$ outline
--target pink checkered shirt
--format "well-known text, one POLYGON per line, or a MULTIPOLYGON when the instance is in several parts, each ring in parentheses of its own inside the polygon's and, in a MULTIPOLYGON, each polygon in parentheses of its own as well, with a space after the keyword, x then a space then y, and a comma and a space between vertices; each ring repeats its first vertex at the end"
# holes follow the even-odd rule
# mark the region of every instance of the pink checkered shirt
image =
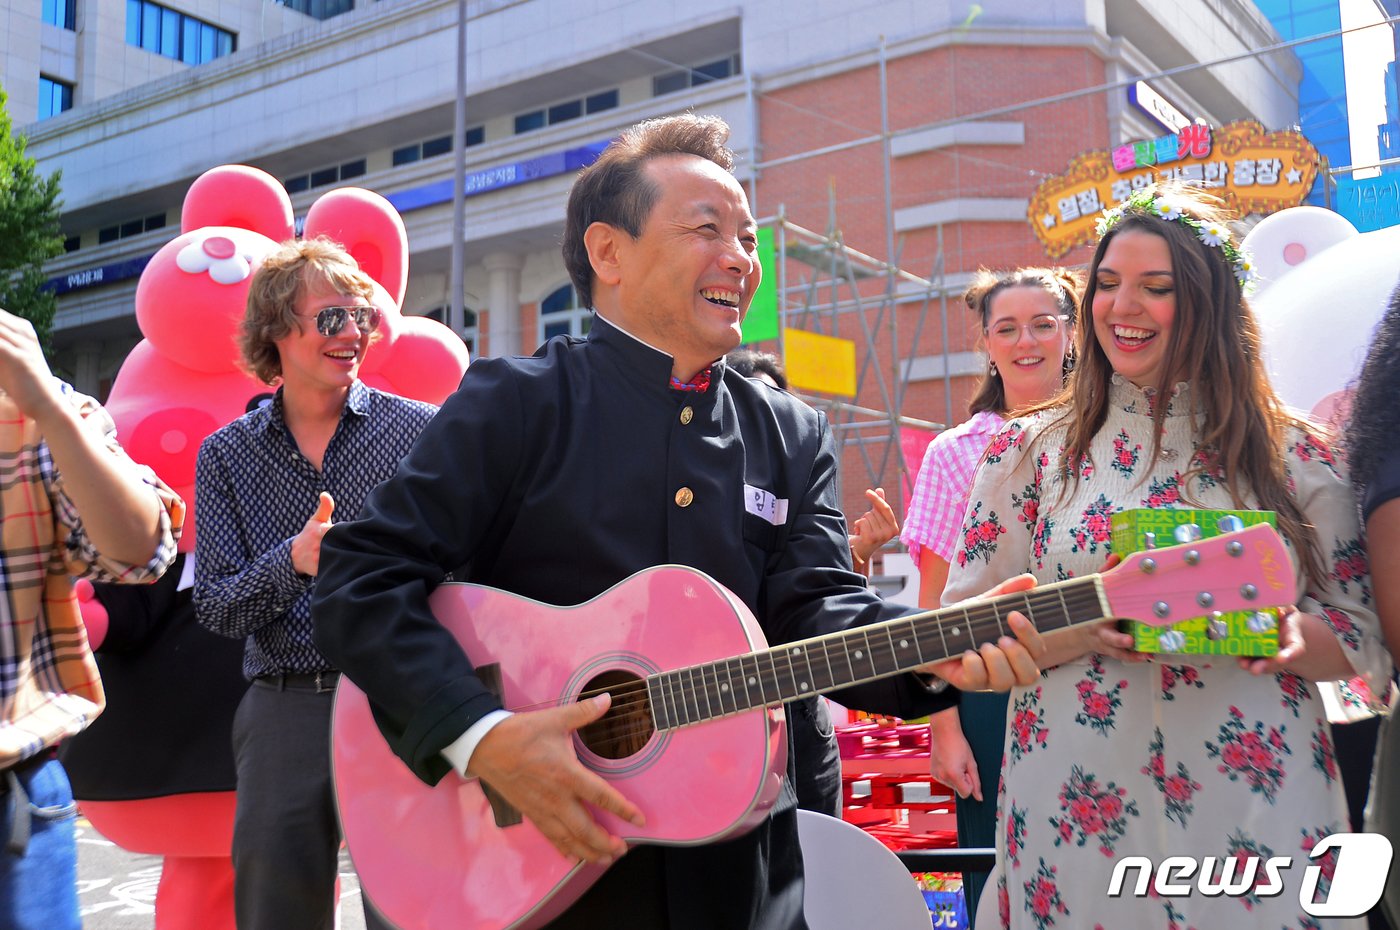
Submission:
POLYGON ((975 473, 991 440, 1001 429, 1005 421, 997 414, 985 411, 938 435, 928 446, 917 478, 901 537, 917 567, 920 557, 920 548, 925 548, 947 561, 952 562, 975 473))

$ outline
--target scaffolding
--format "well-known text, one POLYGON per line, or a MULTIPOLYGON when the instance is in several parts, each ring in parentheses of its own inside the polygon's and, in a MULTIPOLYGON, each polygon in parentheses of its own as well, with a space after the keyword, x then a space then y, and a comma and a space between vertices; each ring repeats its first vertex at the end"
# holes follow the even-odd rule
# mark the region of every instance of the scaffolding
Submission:
MULTIPOLYGON (((948 289, 943 267, 941 233, 932 274, 927 279, 899 267, 898 253, 890 264, 844 244, 832 195, 827 230, 820 234, 789 221, 782 210, 759 223, 774 229, 779 321, 779 353, 784 351, 784 331, 794 329, 853 340, 857 348, 856 398, 868 395, 868 387, 878 391, 878 407, 868 407, 831 395, 796 392, 803 400, 827 413, 843 463, 849 461, 846 451, 855 449, 864 468, 862 488, 884 486, 891 504, 902 520, 908 508, 903 487, 913 482, 901 448, 901 428, 909 427, 938 433, 951 421, 951 372, 948 363, 948 289), (935 311, 945 358, 943 377, 946 401, 943 422, 907 416, 902 412, 914 369, 912 363, 935 311), (912 331, 902 340, 897 310, 913 305, 917 310, 912 331), (888 346, 888 363, 882 362, 881 346, 888 346)), ((841 488, 856 476, 841 474, 841 488)))

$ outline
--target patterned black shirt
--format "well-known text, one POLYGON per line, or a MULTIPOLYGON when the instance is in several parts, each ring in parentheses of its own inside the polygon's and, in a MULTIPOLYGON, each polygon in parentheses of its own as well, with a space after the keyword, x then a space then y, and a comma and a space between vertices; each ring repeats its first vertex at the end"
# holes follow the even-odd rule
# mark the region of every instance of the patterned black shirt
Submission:
POLYGON ((214 632, 234 638, 247 637, 242 671, 250 679, 279 672, 314 672, 332 668, 312 642, 311 594, 315 583, 294 571, 290 544, 316 510, 320 492, 327 491, 335 502, 333 522, 354 519, 370 491, 394 472, 437 407, 371 389, 357 381, 351 388, 339 424, 325 452, 320 473, 300 452, 284 420, 281 388, 269 405, 247 414, 207 437, 199 452, 196 479, 195 606, 198 622, 214 632))

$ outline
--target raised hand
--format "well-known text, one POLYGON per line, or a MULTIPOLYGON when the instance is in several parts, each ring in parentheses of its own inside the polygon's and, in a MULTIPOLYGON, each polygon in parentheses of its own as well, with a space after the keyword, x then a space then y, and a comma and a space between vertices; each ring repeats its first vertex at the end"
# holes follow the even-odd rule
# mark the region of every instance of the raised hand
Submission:
POLYGON ((0 389, 6 393, 24 414, 39 422, 42 429, 49 415, 61 405, 59 390, 45 359, 35 331, 30 321, 0 309, 0 389))
POLYGON ((331 518, 334 508, 334 501, 329 493, 321 491, 317 508, 304 527, 292 541, 291 556, 293 567, 300 575, 315 576, 319 568, 319 556, 322 538, 332 525, 331 518))
POLYGON ((892 509, 886 500, 884 488, 866 489, 865 494, 872 507, 851 526, 853 531, 848 537, 855 569, 863 574, 869 574, 869 561, 875 552, 899 532, 899 524, 892 509))

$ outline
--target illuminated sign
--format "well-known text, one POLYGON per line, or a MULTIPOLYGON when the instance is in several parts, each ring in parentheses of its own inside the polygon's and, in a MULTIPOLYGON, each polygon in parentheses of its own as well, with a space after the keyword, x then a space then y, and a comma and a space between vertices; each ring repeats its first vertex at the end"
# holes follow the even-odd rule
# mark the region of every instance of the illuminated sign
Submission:
POLYGON ((1202 124, 1189 124, 1179 133, 1079 155, 1072 160, 1066 173, 1043 179, 1030 199, 1027 219, 1050 258, 1057 259, 1078 246, 1094 243, 1097 217, 1104 211, 1158 180, 1173 178, 1197 181, 1212 190, 1241 215, 1270 213, 1302 203, 1317 176, 1319 157, 1314 146, 1296 130, 1268 132, 1257 121, 1237 121, 1217 130, 1202 124))

